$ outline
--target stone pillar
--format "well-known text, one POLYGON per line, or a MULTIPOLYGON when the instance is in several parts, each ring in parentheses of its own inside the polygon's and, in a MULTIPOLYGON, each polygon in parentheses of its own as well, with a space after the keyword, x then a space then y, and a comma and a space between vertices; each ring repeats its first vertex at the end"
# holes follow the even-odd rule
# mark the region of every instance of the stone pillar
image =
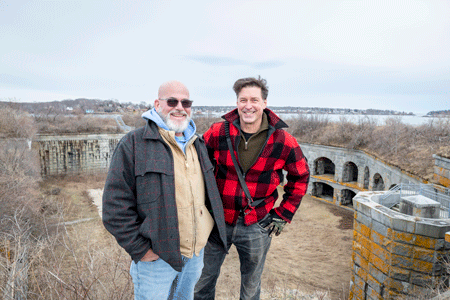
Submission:
POLYGON ((313 175, 321 175, 325 173, 325 164, 323 160, 324 159, 321 159, 317 161, 316 166, 316 174, 313 175))
POLYGON ((435 160, 434 172, 434 176, 433 178, 437 183, 442 185, 446 187, 450 187, 450 159, 445 158, 437 155, 432 155, 435 160))
POLYGON ((349 299, 396 299, 402 295, 424 295, 448 277, 445 261, 449 254, 450 244, 445 241, 445 235, 450 229, 450 219, 427 219, 415 216, 409 216, 392 210, 377 202, 381 192, 360 192, 353 199, 355 211, 353 249, 352 257, 353 269, 349 299))

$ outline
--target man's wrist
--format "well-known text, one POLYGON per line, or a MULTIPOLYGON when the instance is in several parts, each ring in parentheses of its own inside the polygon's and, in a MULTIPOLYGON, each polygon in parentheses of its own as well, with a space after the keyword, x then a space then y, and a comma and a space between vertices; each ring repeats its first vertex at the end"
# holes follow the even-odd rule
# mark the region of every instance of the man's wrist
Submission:
POLYGON ((270 213, 272 220, 278 221, 282 222, 281 221, 287 222, 276 213, 275 209, 272 209, 270 212, 270 213))

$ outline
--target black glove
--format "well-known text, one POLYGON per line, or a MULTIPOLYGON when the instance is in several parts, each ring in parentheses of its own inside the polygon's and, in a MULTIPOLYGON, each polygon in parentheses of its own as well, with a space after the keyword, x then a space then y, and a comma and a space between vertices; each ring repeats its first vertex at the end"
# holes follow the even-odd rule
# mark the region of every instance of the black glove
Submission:
POLYGON ((269 233, 269 237, 270 236, 275 233, 276 236, 280 235, 280 234, 284 227, 287 222, 280 217, 278 215, 273 208, 269 213, 269 216, 265 219, 262 220, 259 224, 264 228, 268 229, 269 233))

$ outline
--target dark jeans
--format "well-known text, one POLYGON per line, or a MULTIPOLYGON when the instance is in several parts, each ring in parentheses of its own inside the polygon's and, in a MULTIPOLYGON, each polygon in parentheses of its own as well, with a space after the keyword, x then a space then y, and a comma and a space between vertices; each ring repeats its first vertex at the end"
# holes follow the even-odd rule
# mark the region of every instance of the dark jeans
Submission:
MULTIPOLYGON (((267 253, 270 246, 271 240, 266 229, 262 228, 258 223, 246 227, 241 216, 237 222, 236 226, 226 225, 227 235, 227 251, 234 244, 239 254, 241 278, 240 297, 241 300, 255 300, 260 299, 261 285, 261 278, 267 253)), ((215 299, 215 286, 220 273, 220 269, 222 265, 226 255, 223 251, 214 244, 208 243, 205 248, 204 259, 204 266, 201 276, 194 289, 194 300, 215 299)))

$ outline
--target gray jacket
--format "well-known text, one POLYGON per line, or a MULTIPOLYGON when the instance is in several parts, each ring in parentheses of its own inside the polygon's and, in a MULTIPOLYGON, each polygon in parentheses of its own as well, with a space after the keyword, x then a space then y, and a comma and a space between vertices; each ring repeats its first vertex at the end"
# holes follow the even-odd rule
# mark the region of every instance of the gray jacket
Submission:
MULTIPOLYGON (((148 121, 146 126, 127 133, 118 144, 113 155, 105 185, 103 196, 103 222, 105 227, 116 239, 120 246, 124 248, 135 262, 139 261, 150 248, 176 270, 180 272, 184 264, 181 258, 177 211, 175 195, 173 157, 170 148, 163 140, 158 131, 157 125, 152 121, 148 121)), ((218 245, 225 251, 226 239, 223 205, 217 188, 212 165, 208 156, 204 141, 199 137, 193 142, 198 154, 205 183, 206 205, 214 219, 215 225, 209 240, 218 245)))

